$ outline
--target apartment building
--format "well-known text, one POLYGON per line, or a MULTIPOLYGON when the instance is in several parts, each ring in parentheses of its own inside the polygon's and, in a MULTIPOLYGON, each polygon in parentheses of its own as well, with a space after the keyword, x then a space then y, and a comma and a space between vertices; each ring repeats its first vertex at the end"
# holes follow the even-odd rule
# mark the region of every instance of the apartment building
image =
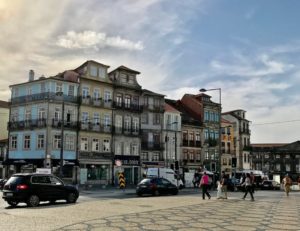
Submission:
POLYGON ((234 142, 235 156, 237 159, 237 169, 242 170, 246 169, 250 169, 250 138, 251 132, 249 127, 250 121, 246 119, 246 111, 242 110, 243 109, 240 109, 236 110, 222 113, 222 118, 232 123, 234 132, 234 142))

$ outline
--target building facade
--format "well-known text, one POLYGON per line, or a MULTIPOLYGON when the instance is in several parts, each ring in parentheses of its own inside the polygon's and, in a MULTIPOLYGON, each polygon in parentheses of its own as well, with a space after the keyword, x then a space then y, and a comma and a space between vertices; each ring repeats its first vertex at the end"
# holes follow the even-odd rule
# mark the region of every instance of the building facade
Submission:
POLYGON ((7 156, 8 150, 8 131, 7 126, 9 119, 9 103, 5 101, 0 100, 0 177, 1 179, 4 178, 5 174, 5 168, 3 164, 7 156))
POLYGON ((69 78, 65 75, 46 78, 44 76, 34 81, 34 72, 30 71, 28 82, 23 83, 10 86, 11 90, 11 101, 10 114, 8 126, 9 130, 9 151, 6 163, 9 167, 9 175, 14 172, 27 171, 32 171, 36 168, 44 167, 49 168, 53 167, 55 172, 60 166, 61 158, 65 161, 75 163, 77 159, 76 151, 77 143, 77 132, 78 96, 78 79, 69 78))
POLYGON ((222 118, 221 125, 221 141, 222 139, 221 148, 222 146, 221 153, 221 172, 224 172, 230 176, 232 176, 236 166, 233 166, 232 162, 232 158, 235 157, 234 142, 234 135, 233 124, 230 122, 222 118))
POLYGON ((246 111, 239 109, 240 110, 236 110, 222 113, 222 118, 223 118, 228 121, 229 121, 233 124, 234 136, 234 142, 235 156, 237 159, 237 169, 240 170, 246 170, 251 168, 250 163, 250 138, 251 134, 250 127, 249 128, 250 121, 246 119, 246 111))
POLYGON ((115 183, 117 183, 118 175, 120 171, 124 172, 126 184, 137 184, 141 177, 141 165, 140 161, 141 145, 141 130, 140 123, 141 125, 142 104, 141 100, 142 96, 142 88, 137 81, 137 75, 141 73, 123 66, 121 66, 109 73, 109 77, 113 84, 114 89, 113 100, 113 143, 114 159, 120 163, 122 163, 122 166, 115 166, 114 173, 115 183))
POLYGON ((142 133, 141 148, 141 160, 142 172, 144 172, 147 168, 152 167, 165 167, 164 148, 164 137, 162 133, 164 118, 164 95, 158 94, 145 89, 143 89, 142 94, 142 102, 143 110, 141 116, 141 129, 142 133))
POLYGON ((78 155, 78 160, 80 164, 81 175, 85 174, 87 175, 80 178, 86 181, 80 183, 103 185, 107 185, 112 183, 113 162, 112 141, 112 114, 113 85, 108 75, 107 69, 108 71, 109 66, 91 60, 86 62, 76 69, 75 70, 79 77, 79 94, 80 98, 79 103, 79 123, 78 142, 79 146, 78 155))

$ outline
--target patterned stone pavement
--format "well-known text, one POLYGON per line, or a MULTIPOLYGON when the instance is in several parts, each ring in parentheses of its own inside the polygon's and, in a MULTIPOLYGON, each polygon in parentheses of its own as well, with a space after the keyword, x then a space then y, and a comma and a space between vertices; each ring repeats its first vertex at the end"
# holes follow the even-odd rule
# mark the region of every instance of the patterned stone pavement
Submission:
POLYGON ((276 231, 283 230, 300 230, 300 198, 298 194, 294 194, 289 197, 282 195, 276 198, 271 198, 265 197, 253 202, 247 200, 242 200, 238 198, 231 198, 227 200, 220 200, 214 199, 202 201, 198 201, 193 205, 183 206, 136 213, 134 212, 116 216, 103 217, 98 219, 88 220, 59 228, 58 230, 88 230, 93 231, 110 230, 114 231, 155 230, 169 230, 188 231, 193 230, 197 231, 206 230, 210 231, 225 230, 241 230, 250 231, 255 230, 259 231, 264 230, 276 231))

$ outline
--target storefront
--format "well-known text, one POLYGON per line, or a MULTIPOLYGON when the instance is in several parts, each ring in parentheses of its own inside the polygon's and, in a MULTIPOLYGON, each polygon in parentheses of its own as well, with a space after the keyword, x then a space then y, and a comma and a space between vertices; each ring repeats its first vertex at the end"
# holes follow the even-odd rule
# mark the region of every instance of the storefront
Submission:
POLYGON ((140 158, 141 157, 137 156, 116 155, 115 156, 115 162, 120 163, 116 165, 115 164, 114 173, 115 185, 118 185, 118 173, 120 172, 124 172, 125 181, 127 186, 130 185, 137 185, 141 178, 140 169, 140 158))

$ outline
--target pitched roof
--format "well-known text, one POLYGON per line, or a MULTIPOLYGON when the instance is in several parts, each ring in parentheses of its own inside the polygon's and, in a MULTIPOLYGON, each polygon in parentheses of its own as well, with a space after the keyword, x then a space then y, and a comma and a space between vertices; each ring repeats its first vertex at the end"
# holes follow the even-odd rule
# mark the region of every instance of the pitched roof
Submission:
POLYGON ((127 72, 130 72, 136 74, 140 74, 140 72, 136 71, 125 66, 122 65, 120 66, 114 70, 109 73, 109 74, 114 72, 118 70, 123 70, 127 72))

